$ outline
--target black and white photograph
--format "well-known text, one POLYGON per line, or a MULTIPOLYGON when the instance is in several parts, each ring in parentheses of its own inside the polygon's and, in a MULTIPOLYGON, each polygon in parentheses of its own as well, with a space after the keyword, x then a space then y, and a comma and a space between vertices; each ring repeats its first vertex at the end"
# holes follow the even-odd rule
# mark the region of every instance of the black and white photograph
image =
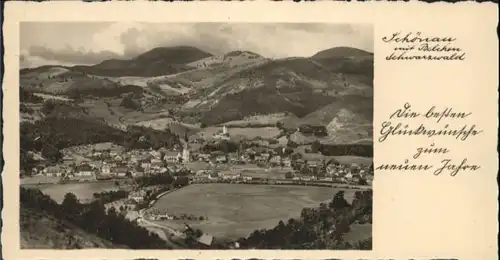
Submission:
POLYGON ((373 116, 374 40, 373 24, 309 23, 220 23, 64 22, 21 22, 19 43, 20 197, 20 244, 22 249, 88 249, 225 250, 273 249, 278 250, 372 250, 373 196, 373 116))

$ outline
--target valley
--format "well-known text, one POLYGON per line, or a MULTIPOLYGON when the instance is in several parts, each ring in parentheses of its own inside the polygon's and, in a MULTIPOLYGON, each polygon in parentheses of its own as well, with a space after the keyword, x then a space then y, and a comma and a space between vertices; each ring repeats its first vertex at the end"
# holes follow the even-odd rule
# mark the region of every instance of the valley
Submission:
MULTIPOLYGON (((130 59, 111 59, 92 65, 61 66, 51 65, 20 70, 21 187, 25 193, 29 212, 37 209, 41 202, 51 204, 50 218, 71 214, 74 218, 66 221, 104 239, 117 239, 121 229, 131 230, 153 242, 149 246, 132 239, 118 239, 122 246, 134 248, 188 248, 225 249, 234 248, 257 249, 281 248, 302 249, 313 247, 336 249, 347 249, 351 247, 371 247, 371 208, 373 173, 373 53, 349 47, 333 47, 308 57, 268 58, 250 51, 238 50, 216 55, 191 46, 157 47, 130 59), (315 236, 302 240, 294 238, 298 226, 316 231, 315 236), (97 218, 110 219, 120 224, 106 222, 115 233, 102 234, 97 218), (289 234, 286 246, 271 240, 277 234, 289 234), (94 222, 88 223, 80 217, 86 213, 94 222)), ((106 242, 94 242, 99 246, 106 242)))

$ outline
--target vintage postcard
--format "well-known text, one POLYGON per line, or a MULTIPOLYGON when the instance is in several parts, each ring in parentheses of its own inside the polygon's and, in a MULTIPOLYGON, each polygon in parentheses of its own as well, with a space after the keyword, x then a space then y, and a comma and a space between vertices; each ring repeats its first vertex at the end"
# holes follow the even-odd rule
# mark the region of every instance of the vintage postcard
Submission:
POLYGON ((4 29, 5 65, 3 110, 5 167, 2 176, 4 194, 2 248, 5 259, 133 259, 149 257, 161 259, 361 259, 419 259, 442 258, 467 259, 497 259, 497 195, 498 67, 497 10, 495 4, 426 4, 250 2, 246 3, 195 2, 170 4, 141 2, 127 3, 7 3, 4 29))

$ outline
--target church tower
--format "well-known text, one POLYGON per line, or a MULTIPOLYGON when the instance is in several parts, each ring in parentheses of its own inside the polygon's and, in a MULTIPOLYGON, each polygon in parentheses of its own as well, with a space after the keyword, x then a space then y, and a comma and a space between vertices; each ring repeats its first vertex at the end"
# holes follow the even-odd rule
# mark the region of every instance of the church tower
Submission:
POLYGON ((183 162, 189 162, 190 160, 190 152, 189 147, 190 146, 186 145, 183 150, 182 155, 183 162))

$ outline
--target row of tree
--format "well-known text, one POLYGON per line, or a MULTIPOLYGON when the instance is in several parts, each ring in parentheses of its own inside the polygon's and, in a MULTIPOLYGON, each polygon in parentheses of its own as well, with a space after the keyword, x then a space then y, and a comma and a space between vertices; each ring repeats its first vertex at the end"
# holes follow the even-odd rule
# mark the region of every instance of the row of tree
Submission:
POLYGON ((157 149, 161 147, 171 148, 176 145, 180 144, 179 137, 168 130, 161 131, 139 126, 131 126, 125 131, 120 130, 94 120, 87 120, 82 118, 66 117, 50 117, 34 122, 22 122, 20 128, 20 144, 22 160, 27 163, 20 166, 26 169, 32 166, 29 162, 32 158, 23 153, 30 151, 40 152, 43 157, 53 162, 57 162, 61 160, 63 156, 59 150, 73 146, 105 142, 112 142, 119 145, 122 145, 129 149, 146 149, 150 148, 157 149))
POLYGON ((115 244, 127 246, 132 249, 168 249, 166 243, 156 234, 152 233, 147 230, 128 220, 113 208, 106 212, 104 205, 101 201, 95 201, 89 204, 81 204, 73 193, 67 193, 61 205, 58 204, 48 196, 43 194, 39 189, 29 189, 21 187, 20 196, 21 206, 37 210, 53 216, 62 221, 67 221, 88 232, 111 242, 115 244))
POLYGON ((107 191, 96 193, 93 194, 94 199, 98 200, 104 204, 112 202, 118 200, 123 199, 128 197, 129 193, 128 191, 122 190, 114 190, 110 191, 107 191))
POLYGON ((316 143, 318 149, 314 148, 315 151, 319 151, 322 154, 326 156, 348 156, 346 155, 352 156, 369 157, 373 157, 373 144, 321 144, 317 145, 316 143))
POLYGON ((23 103, 23 102, 30 103, 43 103, 44 101, 44 99, 40 97, 36 96, 22 87, 20 89, 19 87, 20 102, 23 103))
POLYGON ((266 230, 256 230, 246 238, 240 238, 238 241, 243 248, 267 249, 371 249, 371 237, 357 241, 345 241, 344 236, 350 229, 352 224, 356 222, 361 223, 371 223, 372 219, 372 200, 373 196, 372 191, 356 191, 352 205, 345 200, 343 191, 339 191, 334 196, 332 200, 329 204, 321 203, 318 208, 304 208, 299 219, 289 219, 287 223, 280 221, 277 226, 272 229, 266 230))

